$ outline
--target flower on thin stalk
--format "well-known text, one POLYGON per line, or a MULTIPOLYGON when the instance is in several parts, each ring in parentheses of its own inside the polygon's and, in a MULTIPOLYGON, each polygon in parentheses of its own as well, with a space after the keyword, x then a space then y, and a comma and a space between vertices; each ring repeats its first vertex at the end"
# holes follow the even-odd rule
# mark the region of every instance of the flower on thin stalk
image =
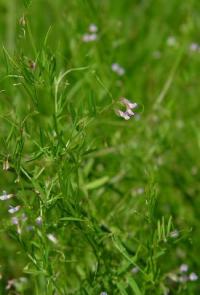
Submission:
POLYGON ((98 28, 95 24, 91 24, 89 27, 88 31, 90 32, 85 33, 82 38, 83 42, 87 43, 90 42, 96 41, 98 39, 98 35, 97 34, 98 28))
POLYGON ((94 24, 90 24, 89 28, 89 32, 94 33, 96 33, 98 31, 98 27, 94 24))
POLYGON ((35 223, 39 226, 43 225, 42 224, 42 217, 40 216, 38 216, 35 221, 37 222, 35 223))
POLYGON ((195 281, 198 280, 198 277, 196 273, 192 272, 189 276, 189 280, 191 281, 195 281))
POLYGON ((20 210, 20 206, 19 205, 15 207, 11 206, 9 206, 9 208, 8 212, 11 214, 13 214, 19 211, 20 210))
POLYGON ((188 270, 188 265, 186 264, 182 264, 180 267, 180 272, 187 272, 188 270))
POLYGON ((119 110, 116 110, 117 115, 118 115, 126 120, 129 120, 131 117, 135 115, 135 113, 131 110, 133 110, 138 106, 137 103, 134 103, 123 97, 123 98, 120 99, 121 104, 124 106, 125 106, 126 110, 124 111, 117 109, 119 110))
POLYGON ((125 74, 125 70, 122 66, 117 63, 113 63, 111 66, 112 71, 116 73, 120 76, 123 76, 125 74))
POLYGON ((12 194, 7 194, 7 192, 5 191, 3 191, 3 195, 0 196, 0 200, 2 201, 7 200, 15 196, 12 194))

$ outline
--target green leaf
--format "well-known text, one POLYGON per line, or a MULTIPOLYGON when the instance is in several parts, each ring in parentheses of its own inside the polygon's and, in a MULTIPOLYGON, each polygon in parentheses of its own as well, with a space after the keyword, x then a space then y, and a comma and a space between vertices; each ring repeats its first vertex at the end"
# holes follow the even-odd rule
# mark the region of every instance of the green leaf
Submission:
POLYGON ((98 188, 102 186, 109 181, 109 177, 107 176, 103 176, 105 177, 100 178, 89 183, 85 186, 85 189, 90 190, 92 190, 98 188))

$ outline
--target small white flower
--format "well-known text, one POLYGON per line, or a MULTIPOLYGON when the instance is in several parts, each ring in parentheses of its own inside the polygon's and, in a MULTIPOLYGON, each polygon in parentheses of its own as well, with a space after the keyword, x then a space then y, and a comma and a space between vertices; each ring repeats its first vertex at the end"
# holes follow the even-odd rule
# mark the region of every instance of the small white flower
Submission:
POLYGON ((8 212, 11 214, 13 214, 19 211, 20 210, 20 206, 19 205, 15 207, 11 206, 9 206, 9 208, 8 212))
POLYGON ((189 47, 189 50, 192 52, 196 52, 200 50, 200 46, 196 43, 191 43, 189 47))
POLYGON ((131 271, 134 275, 135 274, 139 272, 139 268, 137 266, 133 268, 132 267, 131 271))
POLYGON ((175 229, 175 230, 170 233, 170 236, 173 238, 177 238, 179 235, 179 231, 175 229))
POLYGON ((188 270, 188 265, 186 264, 182 264, 180 267, 180 271, 183 272, 187 272, 188 270))
POLYGON ((94 41, 97 40, 97 34, 93 33, 94 34, 90 34, 90 41, 94 41))
POLYGON ((0 200, 5 201, 3 200, 7 200, 15 196, 12 194, 7 194, 7 192, 5 191, 3 191, 3 195, 0 196, 0 200))
POLYGON ((55 244, 59 243, 58 242, 58 241, 54 235, 50 233, 48 235, 47 233, 47 238, 52 242, 55 244))
POLYGON ((20 210, 20 206, 18 205, 14 207, 12 206, 10 206, 10 207, 8 211, 8 212, 12 214, 18 212, 20 210))
POLYGON ((83 37, 83 41, 85 42, 89 42, 90 40, 90 35, 88 34, 84 34, 83 37))
POLYGON ((175 47, 177 43, 177 41, 175 37, 173 36, 169 36, 167 40, 167 45, 170 47, 175 47))
POLYGON ((131 109, 127 109, 126 113, 127 113, 130 117, 135 115, 135 114, 131 109))
POLYGON ((140 187, 136 189, 136 193, 139 195, 143 194, 144 192, 144 188, 140 187))
POLYGON ((108 295, 107 292, 101 292, 100 295, 108 295))
POLYGON ((118 71, 119 65, 117 63, 113 63, 111 66, 111 68, 114 72, 118 71))
POLYGON ((97 34, 93 33, 94 34, 89 34, 87 33, 83 35, 83 41, 86 43, 91 42, 97 40, 97 34))
POLYGON ((42 226, 42 217, 40 216, 39 215, 36 219, 36 224, 40 226, 41 224, 42 226))
POLYGON ((113 63, 111 66, 112 71, 116 73, 120 76, 123 76, 125 73, 125 69, 117 63, 113 63))
POLYGON ((98 27, 94 24, 90 24, 89 29, 90 32, 92 33, 96 33, 98 31, 98 27))
POLYGON ((190 272, 189 279, 190 281, 194 281, 198 280, 198 277, 196 273, 192 272, 191 274, 190 272))

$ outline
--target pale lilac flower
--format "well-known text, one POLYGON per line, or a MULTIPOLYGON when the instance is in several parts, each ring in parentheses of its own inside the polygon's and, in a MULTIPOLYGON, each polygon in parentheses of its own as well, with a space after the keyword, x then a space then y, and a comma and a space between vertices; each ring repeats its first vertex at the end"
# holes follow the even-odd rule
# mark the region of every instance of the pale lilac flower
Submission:
POLYGON ((116 112, 118 115, 126 120, 129 120, 130 119, 130 115, 126 112, 120 111, 122 110, 117 110, 116 112))
POLYGON ((131 109, 127 109, 126 113, 127 113, 130 117, 135 115, 135 114, 131 109))
POLYGON ((50 233, 48 235, 47 233, 47 238, 52 242, 55 244, 59 243, 58 242, 58 241, 54 235, 50 233))
POLYGON ((8 212, 11 214, 13 214, 19 211, 20 210, 20 206, 19 205, 15 207, 11 206, 9 206, 9 208, 8 212))
POLYGON ((198 277, 196 273, 192 272, 189 276, 189 280, 191 281, 195 281, 198 280, 198 277))
POLYGON ((125 98, 121 98, 120 101, 126 108, 126 111, 118 110, 116 112, 118 115, 126 120, 128 120, 133 116, 136 114, 131 110, 137 107, 137 104, 136 103, 132 103, 132 102, 125 98))
POLYGON ((113 63, 111 66, 112 70, 115 72, 118 70, 119 66, 117 63, 113 63))
POLYGON ((125 69, 117 63, 113 63, 111 66, 112 71, 116 73, 120 76, 124 75, 125 73, 125 69))
POLYGON ((196 52, 200 50, 200 46, 196 43, 191 43, 189 47, 189 50, 192 52, 196 52))
POLYGON ((83 41, 86 42, 90 42, 90 34, 84 34, 83 37, 83 41))
POLYGON ((131 269, 131 273, 135 274, 139 272, 139 268, 137 266, 131 269))
POLYGON ((188 265, 186 264, 182 264, 180 267, 180 271, 183 272, 187 272, 188 270, 188 265))
POLYGON ((96 40, 97 40, 97 34, 94 33, 90 34, 87 33, 83 35, 83 40, 85 43, 92 42, 96 40))
POLYGON ((40 226, 41 224, 42 226, 42 217, 40 216, 39 215, 36 219, 36 224, 40 226))
POLYGON ((90 34, 90 41, 94 41, 97 40, 97 34, 93 33, 94 34, 90 34))
POLYGON ((13 225, 18 225, 19 224, 19 220, 18 217, 13 217, 12 216, 11 221, 13 225))
POLYGON ((99 294, 101 295, 108 295, 106 291, 105 293, 104 291, 99 294))
POLYGON ((128 109, 134 109, 138 106, 137 103, 134 103, 123 97, 119 100, 121 100, 121 104, 122 102, 127 108, 128 109))
POLYGON ((7 192, 5 191, 3 191, 3 195, 0 196, 0 200, 5 201, 3 200, 7 200, 15 196, 12 194, 7 194, 7 192))
POLYGON ((94 33, 96 33, 98 31, 98 27, 94 24, 90 24, 89 28, 89 32, 94 33))

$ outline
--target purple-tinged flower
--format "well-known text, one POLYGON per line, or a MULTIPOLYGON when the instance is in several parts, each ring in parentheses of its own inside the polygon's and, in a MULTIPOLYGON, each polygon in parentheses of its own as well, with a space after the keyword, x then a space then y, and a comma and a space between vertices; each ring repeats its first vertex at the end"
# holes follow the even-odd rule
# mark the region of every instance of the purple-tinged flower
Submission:
POLYGON ((35 223, 39 226, 43 225, 42 224, 42 217, 40 216, 38 216, 35 221, 37 222, 35 223))
POLYGON ((13 217, 12 216, 11 221, 13 225, 18 225, 19 224, 19 220, 18 217, 13 217))
POLYGON ((200 50, 200 46, 196 43, 191 43, 189 46, 189 50, 192 52, 198 52, 200 50))
POLYGON ((15 207, 11 206, 9 206, 9 208, 8 212, 11 214, 13 214, 19 211, 20 210, 20 206, 19 205, 15 207))
POLYGON ((187 272, 188 270, 188 265, 186 264, 182 264, 180 267, 180 272, 187 272))
POLYGON ((126 120, 129 120, 131 117, 126 111, 124 112, 120 110, 118 110, 116 111, 117 115, 118 115, 126 120))
POLYGON ((131 109, 127 109, 126 112, 130 117, 135 115, 135 114, 131 109))
POLYGON ((97 40, 97 34, 93 33, 94 34, 90 34, 90 41, 94 41, 97 40))
POLYGON ((108 293, 104 291, 99 294, 101 295, 108 295, 108 293))
POLYGON ((116 111, 117 115, 118 115, 126 120, 129 120, 132 116, 136 115, 135 114, 132 110, 136 108, 137 107, 137 103, 133 103, 127 99, 125 98, 121 98, 120 101, 126 108, 126 111, 118 110, 116 111))
POLYGON ((96 33, 98 31, 98 27, 94 24, 90 24, 89 28, 89 32, 94 33, 96 33))
POLYGON ((120 76, 123 76, 125 73, 125 69, 117 63, 113 63, 111 66, 112 71, 116 73, 120 76))
POLYGON ((131 110, 136 108, 138 105, 137 103, 134 103, 123 97, 119 100, 121 100, 121 103, 125 105, 127 109, 131 109, 131 110))
POLYGON ((83 35, 83 40, 85 43, 92 42, 96 40, 97 40, 97 34, 94 33, 90 34, 87 33, 83 35))
POLYGON ((5 201, 3 200, 7 200, 15 196, 13 195, 15 194, 7 194, 7 192, 5 191, 3 191, 3 195, 0 196, 0 200, 5 201))
POLYGON ((192 272, 191 274, 190 272, 189 279, 190 281, 194 281, 198 280, 198 275, 196 273, 192 272))

